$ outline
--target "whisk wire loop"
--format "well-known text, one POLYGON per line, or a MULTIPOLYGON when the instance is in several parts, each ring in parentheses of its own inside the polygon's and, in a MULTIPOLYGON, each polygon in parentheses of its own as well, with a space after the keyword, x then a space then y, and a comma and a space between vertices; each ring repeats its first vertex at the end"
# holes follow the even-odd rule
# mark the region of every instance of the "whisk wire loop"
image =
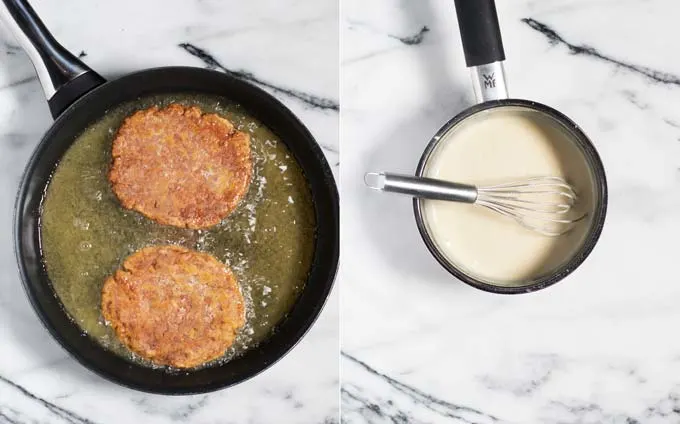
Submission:
POLYGON ((477 187, 478 195, 475 203, 502 215, 513 219, 526 228, 548 236, 558 236, 571 230, 576 223, 585 217, 567 218, 577 200, 577 195, 573 187, 560 177, 535 177, 522 181, 518 181, 484 187, 477 187))

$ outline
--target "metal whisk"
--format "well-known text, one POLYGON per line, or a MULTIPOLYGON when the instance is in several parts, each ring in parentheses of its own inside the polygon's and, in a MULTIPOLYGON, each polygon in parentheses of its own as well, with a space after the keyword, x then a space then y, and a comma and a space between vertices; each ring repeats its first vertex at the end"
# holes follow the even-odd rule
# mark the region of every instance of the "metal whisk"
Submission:
POLYGON ((460 202, 479 205, 512 219, 528 229, 547 236, 559 236, 571 230, 576 223, 585 217, 585 215, 574 216, 572 209, 578 199, 573 187, 560 177, 539 177, 485 187, 414 176, 388 173, 366 173, 365 178, 366 185, 373 189, 404 194, 419 198, 460 202))

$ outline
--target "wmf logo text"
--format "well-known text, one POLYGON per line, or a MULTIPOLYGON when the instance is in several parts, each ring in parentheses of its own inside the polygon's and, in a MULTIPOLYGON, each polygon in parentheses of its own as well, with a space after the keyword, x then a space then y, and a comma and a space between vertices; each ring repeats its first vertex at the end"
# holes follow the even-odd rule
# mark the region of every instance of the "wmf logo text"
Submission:
POLYGON ((490 73, 492 74, 483 74, 484 83, 484 87, 488 89, 489 88, 495 88, 496 86, 495 73, 490 73))

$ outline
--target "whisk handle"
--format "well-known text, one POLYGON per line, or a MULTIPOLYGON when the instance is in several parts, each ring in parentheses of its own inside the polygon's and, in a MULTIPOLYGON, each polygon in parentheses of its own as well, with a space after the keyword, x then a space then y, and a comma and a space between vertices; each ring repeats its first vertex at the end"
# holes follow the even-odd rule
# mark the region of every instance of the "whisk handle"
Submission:
POLYGON ((475 186, 416 176, 388 173, 371 173, 366 174, 365 181, 369 187, 383 191, 403 194, 418 198, 451 201, 467 203, 474 203, 477 198, 477 190, 475 186))

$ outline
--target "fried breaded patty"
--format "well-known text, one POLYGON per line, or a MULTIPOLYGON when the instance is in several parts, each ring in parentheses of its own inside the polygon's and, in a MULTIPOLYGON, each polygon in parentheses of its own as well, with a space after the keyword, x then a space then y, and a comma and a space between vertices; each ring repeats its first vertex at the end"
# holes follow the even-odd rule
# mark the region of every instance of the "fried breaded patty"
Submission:
POLYGON ((244 300, 236 280, 230 269, 211 255, 172 245, 143 248, 126 258, 121 268, 105 281, 102 291, 102 312, 107 323, 112 326, 119 339, 133 352, 157 364, 183 368, 191 368, 221 356, 232 345, 239 330, 245 323, 244 300))
POLYGON ((232 212, 246 193, 251 179, 252 169, 249 134, 237 131, 231 122, 215 114, 203 114, 199 108, 172 104, 165 108, 152 107, 137 112, 125 119, 114 140, 112 149, 113 163, 108 176, 113 190, 124 207, 135 210, 162 224, 197 229, 215 225, 232 212))

